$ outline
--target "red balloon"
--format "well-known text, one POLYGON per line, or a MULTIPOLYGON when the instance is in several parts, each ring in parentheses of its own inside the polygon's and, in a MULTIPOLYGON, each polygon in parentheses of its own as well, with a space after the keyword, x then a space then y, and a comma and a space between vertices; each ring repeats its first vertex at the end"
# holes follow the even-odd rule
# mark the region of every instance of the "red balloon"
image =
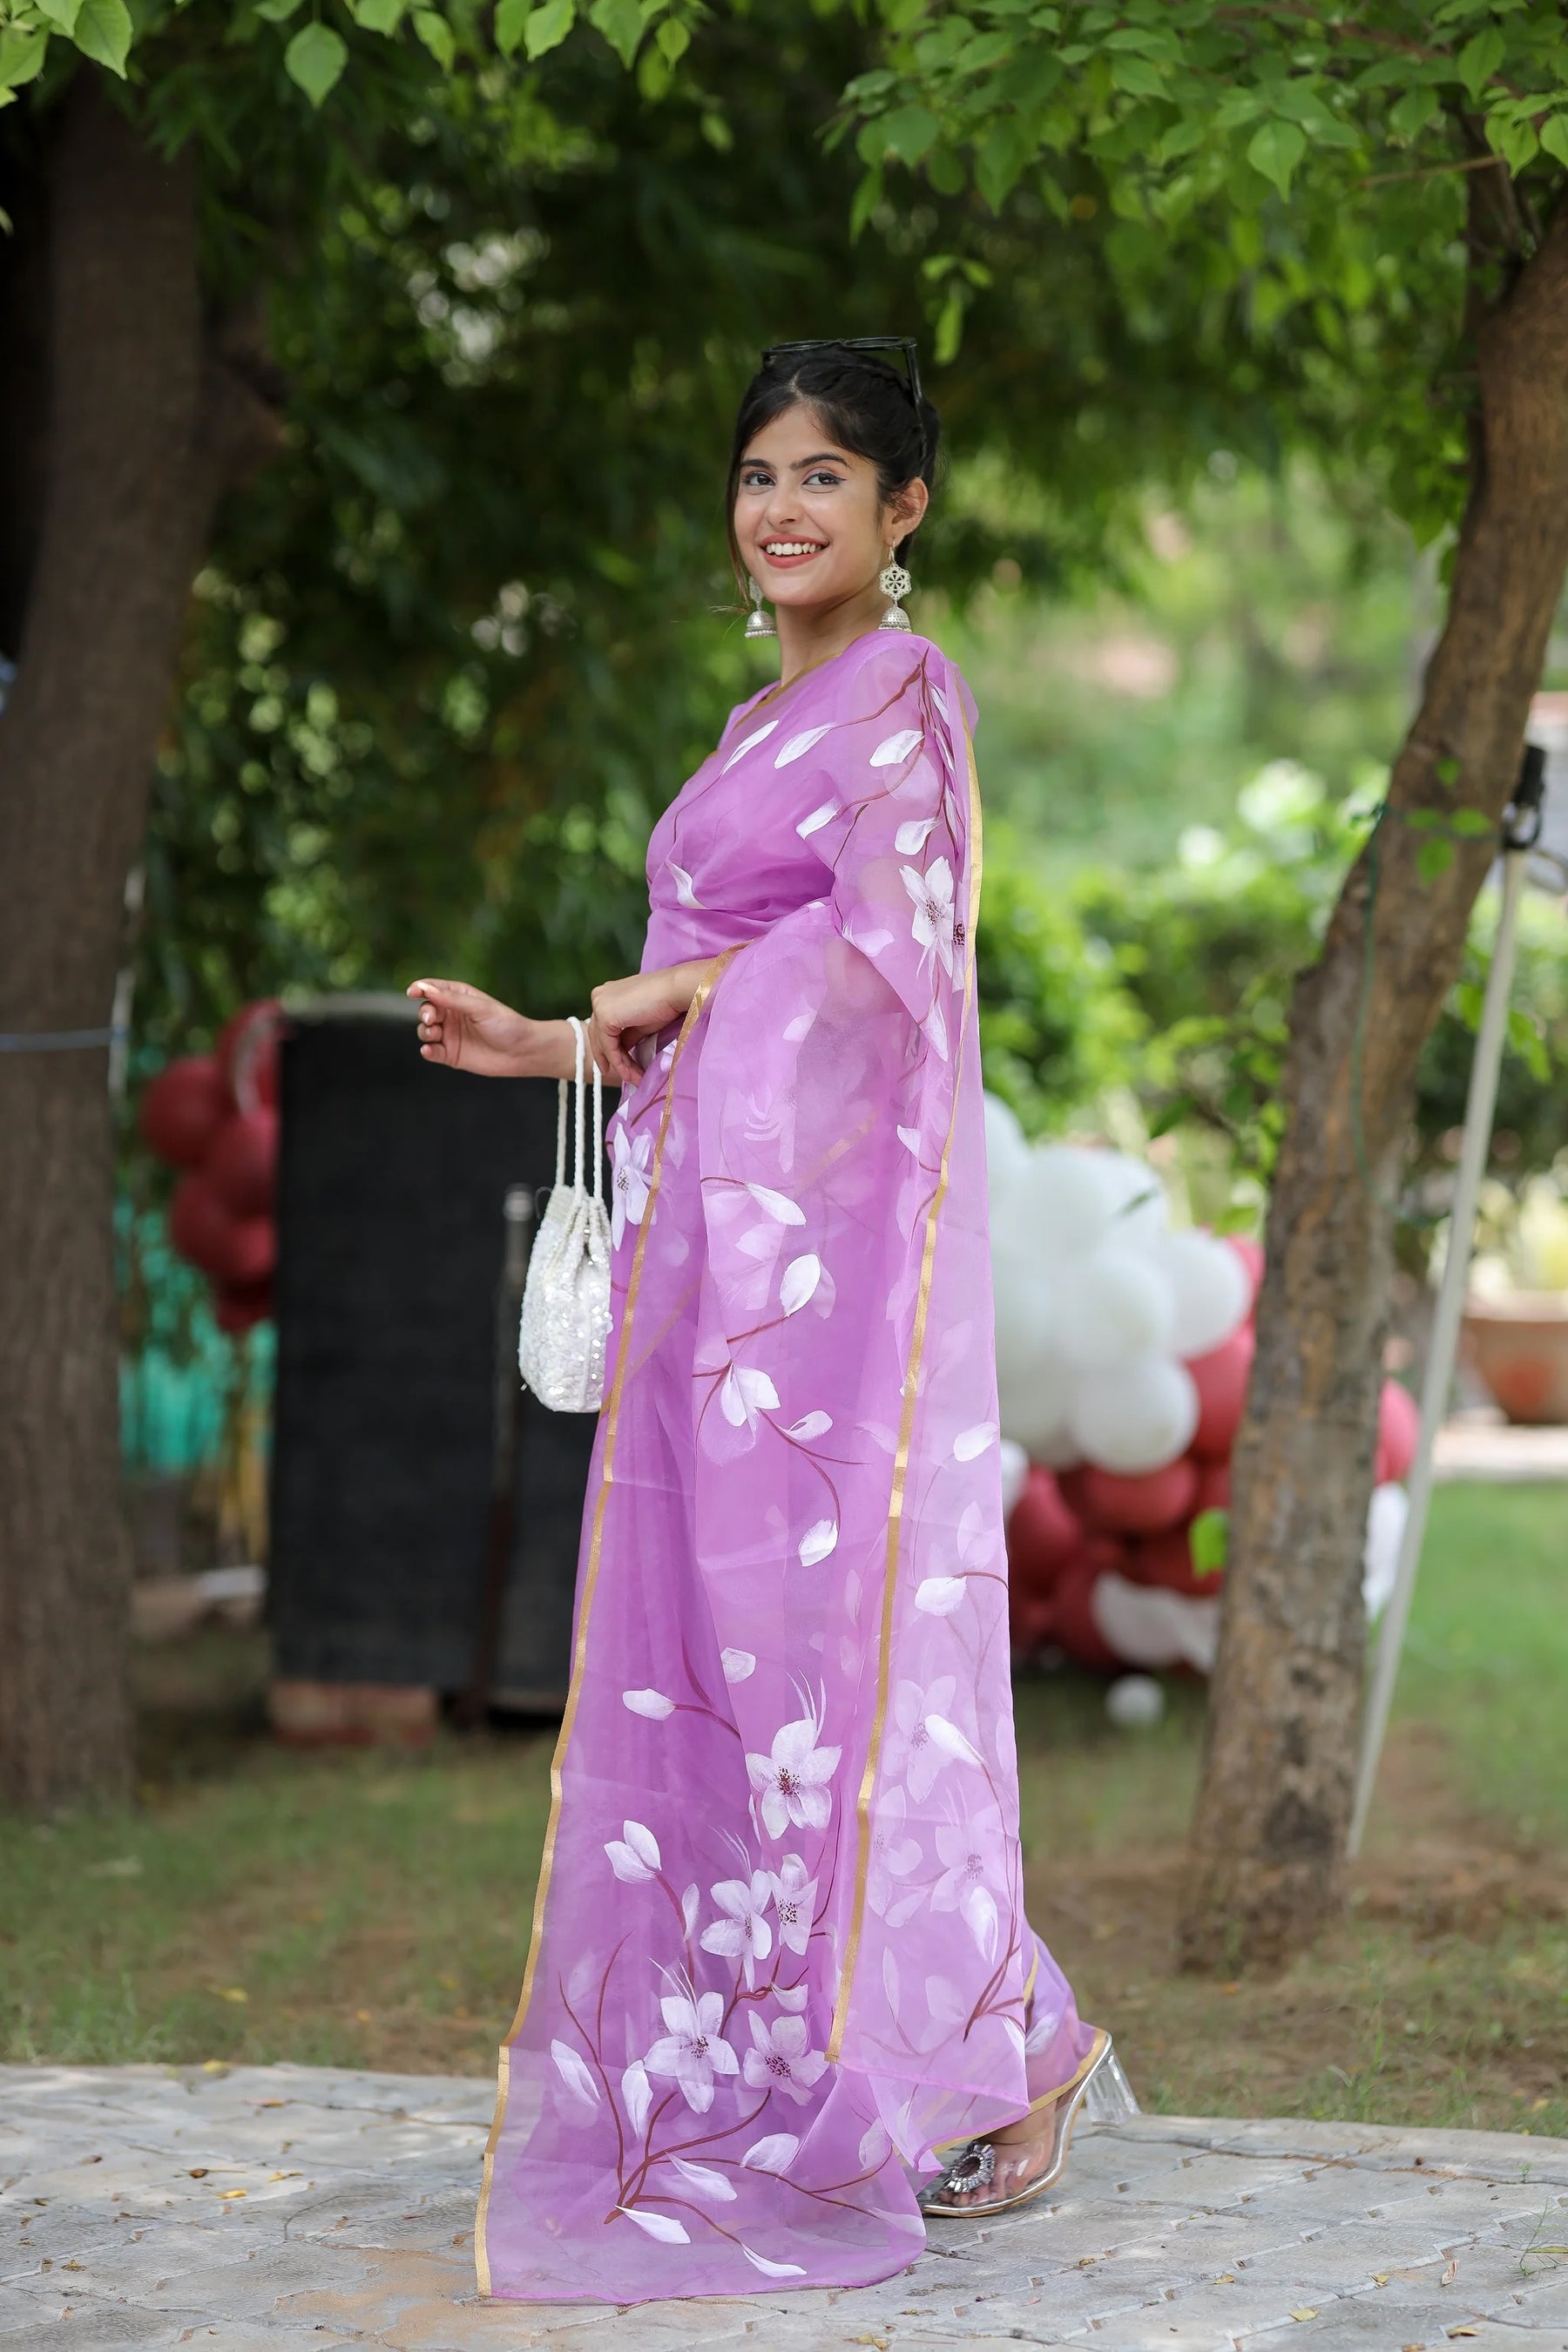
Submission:
POLYGON ((263 1216, 236 1217, 213 1189, 204 1171, 187 1172, 176 1188, 170 1212, 170 1235, 176 1251, 216 1281, 234 1285, 258 1283, 269 1276, 276 1260, 276 1229, 270 1218, 263 1216))
POLYGON ((1262 1244, 1252 1236, 1234 1234, 1223 1236, 1227 1245, 1240 1257, 1248 1276, 1251 1294, 1249 1307, 1249 1315, 1255 1308, 1264 1273, 1265 1255, 1262 1244))
POLYGON ((1066 1470, 1053 1473, 1058 1492, 1068 1511, 1087 1526, 1088 1522, 1087 1484, 1089 1465, 1080 1463, 1066 1470))
POLYGON ((1184 1522, 1191 1515, 1199 1478, 1192 1461, 1183 1457, 1155 1471, 1135 1475, 1118 1475, 1091 1465, 1082 1481, 1085 1510, 1089 1525, 1113 1533, 1152 1534, 1184 1522))
POLYGON ((1105 1673, 1114 1672, 1123 1664, 1102 1636, 1092 1613, 1092 1587, 1106 1565, 1122 1566, 1119 1555, 1107 1563, 1100 1556, 1104 1548, 1097 1545, 1068 1564, 1058 1579, 1052 1596, 1052 1634, 1058 1645, 1078 1664, 1105 1673))
POLYGON ((1212 1508, 1229 1509, 1231 1498, 1231 1474, 1229 1462, 1203 1462, 1195 1465, 1198 1473, 1197 1486, 1193 1507, 1193 1516, 1212 1508))
POLYGON ((270 1278, 265 1278, 258 1283, 238 1285, 218 1284, 215 1289, 214 1314, 219 1328, 231 1335, 237 1336, 271 1318, 274 1311, 270 1278))
POLYGON ((1419 1407, 1408 1391, 1394 1380, 1384 1381, 1379 1399, 1378 1442, 1375 1475, 1377 1484, 1404 1481, 1413 1465, 1418 1444, 1420 1423, 1419 1407))
POLYGON ((236 1112, 220 1128, 205 1160, 203 1171, 224 1203, 237 1216, 257 1216, 271 1211, 275 1196, 278 1150, 279 1121, 277 1111, 264 1105, 249 1112, 236 1112))
POLYGON ((160 1158, 175 1166, 193 1167, 199 1163, 227 1111, 225 1081, 216 1061, 211 1056, 184 1056, 170 1062, 146 1087, 140 1104, 139 1125, 143 1139, 160 1158))
POLYGON ((1054 1615, 1053 1604, 1049 1596, 1009 1591, 1009 1629, 1012 1652, 1020 1659, 1028 1659, 1053 1639, 1054 1615))
POLYGON ((1208 1598, 1215 1596, 1223 1586, 1223 1571, 1199 1576, 1193 1567, 1187 1529, 1181 1528, 1145 1538, 1132 1545, 1125 1572, 1135 1583, 1163 1588, 1187 1598, 1208 1598))
POLYGON ((1189 1360, 1186 1366, 1198 1390, 1201 1415, 1190 1447, 1193 1454, 1210 1461, 1228 1456, 1242 1418, 1256 1343, 1251 1325, 1243 1325, 1227 1340, 1204 1356, 1189 1360))
POLYGON ((278 1032, 282 1010, 278 999, 260 1000, 242 1007, 224 1026, 216 1044, 215 1057, 223 1075, 232 1103, 245 1112, 262 1105, 276 1106, 277 1098, 278 1032))
POLYGON ((1062 1566, 1082 1547, 1082 1528, 1061 1497, 1058 1480, 1049 1471, 1031 1465, 1024 1490, 1007 1521, 1006 1540, 1011 1588, 1032 1596, 1042 1596, 1050 1591, 1062 1566))

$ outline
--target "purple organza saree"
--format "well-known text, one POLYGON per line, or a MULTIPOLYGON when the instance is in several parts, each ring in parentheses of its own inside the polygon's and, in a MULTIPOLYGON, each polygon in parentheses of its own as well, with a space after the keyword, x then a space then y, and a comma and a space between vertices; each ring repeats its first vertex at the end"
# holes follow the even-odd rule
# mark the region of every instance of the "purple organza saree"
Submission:
POLYGON ((505 2049, 477 2235, 480 2288, 500 2297, 615 2301, 875 2282, 908 2264, 924 2242, 914 2183, 935 2145, 1004 2123, 1075 2072, 1091 2037, 1022 1906, 973 957, 981 838, 963 682, 921 637, 879 633, 742 709, 653 833, 646 968, 717 959, 678 1036, 668 1037, 613 1123, 616 1329, 585 1517, 573 1672, 521 2000, 505 2049))

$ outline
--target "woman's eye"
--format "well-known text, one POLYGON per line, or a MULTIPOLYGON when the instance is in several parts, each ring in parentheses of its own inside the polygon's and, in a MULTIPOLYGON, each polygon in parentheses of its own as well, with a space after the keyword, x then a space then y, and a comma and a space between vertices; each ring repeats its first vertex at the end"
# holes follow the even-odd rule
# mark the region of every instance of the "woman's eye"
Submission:
POLYGON ((742 474, 742 487, 750 489, 764 489, 772 487, 772 477, 763 469, 751 469, 742 474))
POLYGON ((838 487, 843 478, 826 469, 817 469, 806 477, 807 485, 827 488, 838 487))

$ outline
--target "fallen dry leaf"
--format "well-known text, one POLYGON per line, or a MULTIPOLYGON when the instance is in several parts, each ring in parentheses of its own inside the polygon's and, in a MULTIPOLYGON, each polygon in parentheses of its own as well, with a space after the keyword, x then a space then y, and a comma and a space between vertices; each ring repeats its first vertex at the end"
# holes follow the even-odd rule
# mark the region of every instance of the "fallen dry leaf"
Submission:
POLYGON ((219 2192, 220 2201, 228 2201, 244 2198, 248 2192, 244 2189, 232 2189, 226 2191, 219 2192))
POLYGON ((1441 2284, 1445 2285, 1454 2283, 1458 2271, 1457 2258, 1451 2260, 1442 2276, 1441 2284))
POLYGON ((1292 2310, 1289 2315, 1291 2319, 1297 2321, 1308 2321, 1319 2315, 1318 2306, 1309 2306, 1292 2310))

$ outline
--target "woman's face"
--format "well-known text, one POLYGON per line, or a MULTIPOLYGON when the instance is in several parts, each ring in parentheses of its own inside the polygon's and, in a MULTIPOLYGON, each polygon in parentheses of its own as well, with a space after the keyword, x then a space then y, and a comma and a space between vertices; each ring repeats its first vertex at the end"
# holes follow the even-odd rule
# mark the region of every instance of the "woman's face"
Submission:
POLYGON ((873 461, 845 450, 833 440, 816 411, 802 402, 784 411, 752 436, 742 456, 732 518, 742 562, 772 603, 803 608, 836 604, 868 590, 889 560, 889 550, 918 522, 929 501, 925 484, 917 479, 883 502, 873 461))

